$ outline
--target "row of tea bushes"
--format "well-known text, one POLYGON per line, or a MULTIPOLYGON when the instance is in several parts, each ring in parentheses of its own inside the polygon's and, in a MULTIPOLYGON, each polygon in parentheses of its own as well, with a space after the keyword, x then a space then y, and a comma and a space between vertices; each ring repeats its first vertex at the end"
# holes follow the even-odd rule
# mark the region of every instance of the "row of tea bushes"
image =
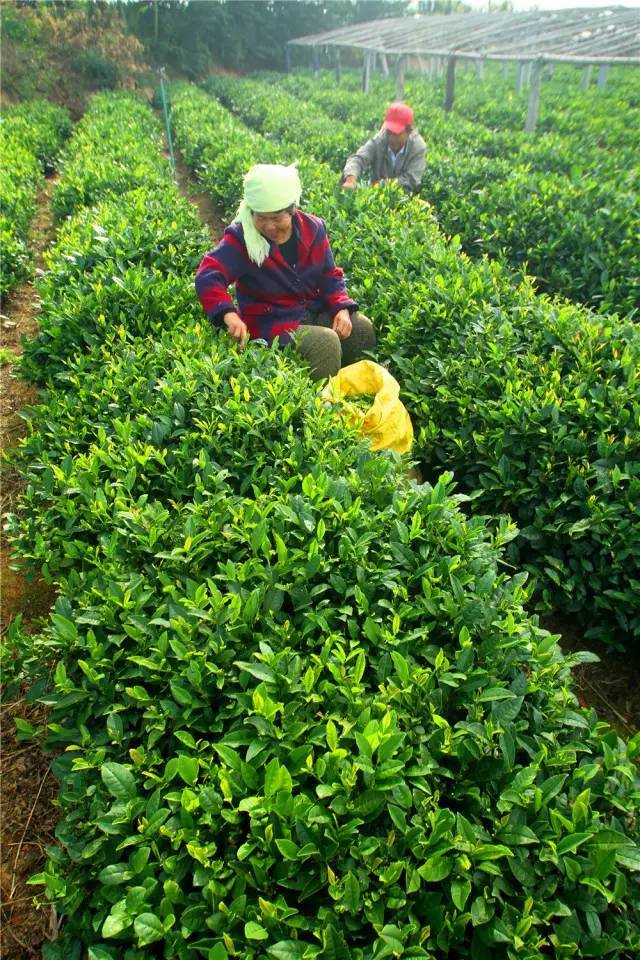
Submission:
POLYGON ((36 208, 37 195, 43 184, 43 173, 53 168, 60 148, 70 131, 70 120, 66 109, 37 99, 3 110, 0 123, 0 138, 3 160, 0 170, 0 244, 2 251, 0 270, 0 297, 5 297, 11 288, 29 274, 30 264, 28 233, 36 208))
MULTIPOLYGON (((476 157, 500 158, 514 165, 527 165, 531 170, 543 173, 562 173, 575 177, 587 173, 605 174, 608 180, 623 180, 635 167, 633 142, 618 148, 622 155, 590 140, 577 143, 577 133, 568 136, 553 132, 544 132, 532 136, 519 129, 487 127, 472 117, 443 113, 441 97, 424 78, 413 78, 406 83, 405 99, 415 108, 417 125, 427 141, 429 158, 434 152, 439 164, 445 153, 463 155, 468 159, 476 157)), ((333 77, 324 75, 314 79, 310 74, 296 73, 288 76, 267 72, 252 74, 250 78, 274 84, 299 98, 309 99, 331 117, 364 129, 369 136, 380 127, 387 103, 396 98, 392 85, 386 85, 371 95, 336 84, 333 77)))
MULTIPOLYGON (((523 613, 524 581, 500 573, 500 549, 514 532, 506 525, 494 539, 480 519, 465 520, 444 476, 433 488, 403 484, 394 458, 368 454, 321 404, 308 380, 276 351, 236 353, 195 329, 173 333, 140 354, 109 346, 109 409, 132 409, 110 438, 98 427, 97 440, 49 475, 43 527, 58 546, 52 564, 84 558, 83 590, 58 607, 52 630, 29 657, 55 652, 63 657, 49 698, 55 712, 50 743, 68 747, 59 765, 76 816, 61 832, 72 863, 52 860, 43 878, 72 911, 76 950, 94 936, 90 956, 139 958, 157 941, 166 957, 372 957, 386 956, 563 957, 576 950, 621 956, 638 946, 638 916, 632 872, 639 864, 631 806, 634 775, 623 744, 576 706, 568 684, 568 665, 553 641, 523 613)), ((95 394, 81 383, 80 361, 68 371, 79 389, 64 399, 65 418, 91 423, 95 394)), ((216 163, 205 147, 209 122, 194 127, 204 163, 216 163)))
POLYGON ((99 345, 117 324, 135 336, 155 335, 184 315, 194 316, 193 287, 184 277, 196 267, 206 234, 199 228, 192 208, 180 199, 166 159, 161 154, 161 127, 151 111, 141 102, 127 94, 100 94, 93 99, 91 108, 78 125, 62 159, 62 176, 51 199, 58 216, 72 217, 59 228, 58 239, 46 257, 47 272, 39 284, 40 297, 39 336, 26 346, 22 365, 33 381, 44 382, 64 369, 68 357, 99 345), (101 201, 96 208, 86 206, 101 201))
MULTIPOLYGON (((638 189, 637 141, 623 152, 583 146, 577 138, 548 135, 534 139, 516 131, 495 132, 454 115, 445 115, 422 82, 408 86, 407 95, 416 112, 416 124, 427 141, 427 166, 421 195, 435 206, 442 228, 451 236, 459 236, 465 251, 474 256, 486 253, 535 276, 539 289, 590 305, 603 313, 614 311, 634 316, 640 301, 640 256, 637 240, 640 230, 640 207, 638 189)), ((301 115, 311 134, 299 139, 317 158, 335 164, 338 171, 347 155, 379 129, 389 94, 374 97, 337 90, 331 77, 313 81, 297 74, 286 84, 297 96, 318 105, 322 123, 326 124, 326 111, 344 123, 342 159, 336 150, 337 134, 335 128, 329 147, 317 146, 312 113, 307 106, 301 115)), ((258 84, 251 80, 244 99, 252 100, 252 109, 243 114, 249 123, 260 114, 254 109, 260 93, 269 103, 270 121, 278 111, 274 82, 258 84)), ((226 90, 239 81, 215 76, 206 87, 225 101, 226 90)), ((276 134, 285 127, 286 110, 280 110, 281 121, 269 129, 276 134)))
MULTIPOLYGON (((640 632, 640 544, 637 519, 640 502, 638 376, 639 337, 634 324, 595 316, 577 306, 556 304, 536 295, 526 281, 516 288, 495 262, 472 263, 441 236, 431 216, 417 200, 398 197, 394 191, 360 191, 354 196, 339 195, 331 169, 318 165, 304 172, 304 206, 326 217, 338 261, 349 270, 352 291, 385 335, 379 347, 403 383, 417 430, 416 454, 431 472, 455 468, 456 478, 480 509, 491 514, 510 513, 524 532, 511 547, 511 559, 534 573, 544 600, 561 611, 577 614, 594 633, 632 645, 640 632)), ((217 156, 214 145, 221 129, 230 130, 224 109, 188 86, 174 91, 172 112, 181 138, 197 125, 198 162, 213 196, 232 209, 239 198, 245 164, 269 157, 291 162, 303 145, 282 141, 278 155, 272 140, 259 141, 235 124, 232 150, 217 156), (245 155, 245 139, 252 145, 245 155)), ((227 94, 241 113, 245 84, 227 82, 227 94)), ((289 97, 270 95, 285 113, 289 97)), ((249 94, 255 110, 255 86, 249 94)))
MULTIPOLYGON (((569 665, 552 638, 524 613, 525 581, 501 570, 502 548, 515 531, 505 522, 493 534, 481 518, 466 519, 445 475, 433 486, 406 482, 396 456, 372 454, 321 401, 303 370, 277 350, 237 350, 186 316, 168 325, 159 337, 133 336, 124 323, 111 326, 102 342, 59 368, 23 449, 30 479, 25 518, 12 521, 17 544, 26 556, 37 556, 63 590, 49 628, 38 638, 14 637, 37 696, 51 707, 46 742, 55 749, 64 818, 41 881, 65 917, 62 937, 45 948, 46 958, 103 960, 269 958, 491 957, 538 960, 546 955, 623 955, 640 947, 635 871, 640 862, 633 812, 634 752, 577 705, 569 685, 569 665)), ((209 118, 193 130, 204 163, 231 171, 217 140, 204 147, 209 118)), ((58 276, 82 295, 83 276, 60 238, 58 276)), ((78 257, 95 257, 102 240, 69 224, 68 239, 78 257)), ((93 217, 110 237, 117 203, 130 203, 129 195, 94 208, 93 217)))
MULTIPOLYGON (((624 155, 637 148, 640 113, 640 81, 636 67, 611 67, 604 91, 596 87, 597 68, 593 68, 593 82, 588 92, 581 89, 584 68, 556 65, 552 77, 544 76, 541 94, 537 133, 552 133, 573 141, 588 153, 595 147, 624 155)), ((486 82, 479 83, 476 77, 459 72, 456 79, 455 113, 491 129, 518 132, 523 129, 528 109, 529 86, 525 85, 520 93, 515 90, 513 67, 509 79, 502 78, 502 66, 486 64, 486 82)), ((409 90, 420 86, 440 103, 444 100, 444 78, 440 78, 437 83, 426 86, 424 81, 414 80, 407 86, 409 90)))

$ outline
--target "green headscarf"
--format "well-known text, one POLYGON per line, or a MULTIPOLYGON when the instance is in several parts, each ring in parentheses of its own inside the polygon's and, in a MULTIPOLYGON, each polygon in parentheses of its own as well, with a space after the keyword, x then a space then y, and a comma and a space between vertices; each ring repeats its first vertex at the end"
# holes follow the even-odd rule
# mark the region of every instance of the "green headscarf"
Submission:
POLYGON ((245 243, 250 259, 260 267, 269 253, 270 243, 256 228, 253 221, 252 212, 267 213, 279 211, 299 202, 302 188, 295 165, 255 164, 244 177, 244 194, 235 219, 243 225, 245 243))

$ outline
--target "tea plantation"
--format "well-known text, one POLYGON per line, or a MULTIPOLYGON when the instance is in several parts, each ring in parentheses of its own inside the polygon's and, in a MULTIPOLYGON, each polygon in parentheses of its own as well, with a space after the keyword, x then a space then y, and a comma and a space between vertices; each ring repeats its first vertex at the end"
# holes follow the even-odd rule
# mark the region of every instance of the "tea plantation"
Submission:
MULTIPOLYGON (((21 374, 43 388, 24 440, 11 456, 26 484, 19 508, 6 519, 15 555, 57 587, 58 598, 48 623, 34 636, 15 618, 3 648, 8 693, 27 681, 31 699, 49 707, 46 726, 19 725, 22 737, 41 737, 60 785, 57 839, 33 888, 62 918, 59 937, 43 947, 45 960, 192 960, 380 960, 394 958, 514 960, 603 956, 629 960, 640 953, 640 827, 638 823, 640 733, 627 743, 575 699, 570 669, 591 654, 565 655, 532 611, 535 604, 573 614, 600 636, 632 649, 640 633, 640 461, 639 340, 631 302, 637 253, 623 200, 618 204, 620 272, 599 283, 601 314, 584 306, 573 288, 562 301, 548 298, 505 257, 471 259, 462 236, 449 240, 428 203, 392 188, 339 193, 336 169, 366 134, 371 116, 330 118, 330 91, 315 87, 320 103, 290 85, 214 77, 206 91, 182 84, 171 88, 172 131, 188 166, 224 214, 231 217, 251 163, 299 161, 305 208, 326 218, 333 246, 354 293, 379 331, 378 358, 397 376, 413 419, 424 484, 408 479, 407 462, 390 453, 375 453, 322 400, 295 353, 251 345, 243 352, 209 329, 193 291, 194 271, 212 240, 173 180, 156 114, 129 94, 98 94, 64 146, 52 202, 59 229, 38 286, 40 335, 25 347, 21 374)), ((37 189, 33 164, 23 191, 37 189)), ((625 185, 613 184, 610 197, 625 198, 625 185)))

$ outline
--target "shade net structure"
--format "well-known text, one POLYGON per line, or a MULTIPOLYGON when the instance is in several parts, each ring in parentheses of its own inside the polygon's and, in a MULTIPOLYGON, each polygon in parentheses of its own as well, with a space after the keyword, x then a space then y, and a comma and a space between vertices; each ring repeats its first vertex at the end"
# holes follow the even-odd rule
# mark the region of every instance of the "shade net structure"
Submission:
POLYGON ((597 9, 576 9, 552 11, 442 15, 417 15, 373 21, 291 40, 288 45, 311 48, 314 66, 318 63, 318 52, 333 50, 338 65, 341 50, 358 50, 364 54, 363 87, 367 89, 369 72, 378 59, 385 72, 395 68, 401 93, 403 72, 409 58, 445 58, 447 62, 447 88, 445 108, 452 109, 456 61, 502 61, 528 65, 531 88, 527 130, 535 129, 542 71, 545 64, 566 63, 586 66, 599 65, 604 72, 608 66, 618 64, 640 64, 640 10, 622 7, 604 7, 597 9))

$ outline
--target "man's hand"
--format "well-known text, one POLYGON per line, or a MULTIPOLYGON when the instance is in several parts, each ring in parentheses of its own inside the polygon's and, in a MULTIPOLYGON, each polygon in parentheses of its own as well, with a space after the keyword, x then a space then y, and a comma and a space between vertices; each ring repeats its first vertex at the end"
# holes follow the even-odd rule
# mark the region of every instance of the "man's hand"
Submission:
POLYGON ((243 348, 249 338, 247 326, 238 314, 234 312, 230 312, 224 315, 224 322, 230 334, 243 348))
POLYGON ((342 189, 348 189, 352 190, 356 188, 357 183, 357 179, 354 175, 350 175, 345 177, 342 183, 342 189))
POLYGON ((334 316, 333 321, 332 328, 336 333, 340 340, 345 340, 351 335, 352 329, 352 324, 348 309, 342 309, 334 316))

